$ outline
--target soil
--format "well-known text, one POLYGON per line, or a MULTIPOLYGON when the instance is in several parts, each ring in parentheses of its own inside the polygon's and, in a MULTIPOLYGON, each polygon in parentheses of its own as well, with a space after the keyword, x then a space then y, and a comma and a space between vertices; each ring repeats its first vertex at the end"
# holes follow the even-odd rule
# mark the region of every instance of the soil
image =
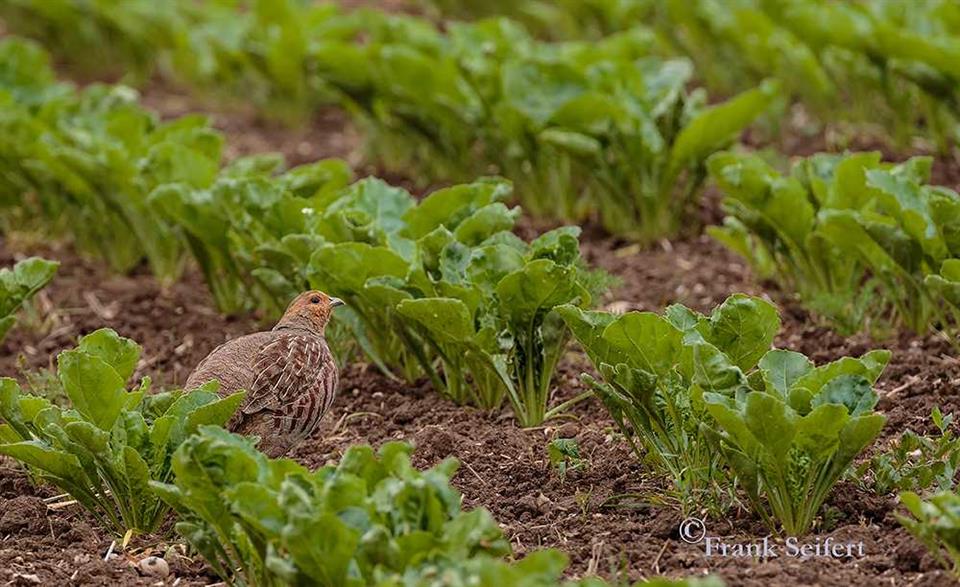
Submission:
MULTIPOLYGON (((556 547, 569 555, 571 578, 597 573, 610 579, 718 573, 731 585, 949 585, 952 579, 896 521, 897 504, 844 480, 832 493, 817 531, 804 540, 862 544, 863 555, 843 559, 786 557, 769 560, 707 556, 702 545, 683 542, 678 529, 683 517, 673 508, 648 502, 667 486, 633 456, 598 401, 579 403, 567 416, 533 429, 518 429, 507 412, 493 414, 457 406, 441 398, 425 383, 406 385, 388 379, 368 365, 357 363, 346 368, 337 402, 321 430, 291 456, 311 467, 334 461, 352 444, 407 440, 416 444, 415 464, 427 468, 452 455, 462 463, 453 483, 464 493, 464 508, 486 507, 500 523, 519 557, 537 548, 556 547), (576 438, 588 465, 561 478, 549 466, 545 444, 557 437, 576 438), (627 495, 642 496, 627 506, 618 498, 627 495)), ((766 296, 780 306, 784 324, 777 345, 801 351, 820 363, 885 345, 893 351, 893 358, 878 385, 888 424, 874 450, 882 448, 906 428, 929 433, 931 407, 960 414, 960 364, 951 345, 937 337, 904 335, 878 343, 864 336, 841 337, 818 325, 791 298, 768 283, 757 282, 743 262, 707 237, 692 235, 643 250, 586 226, 582 241, 586 261, 619 277, 622 282, 601 301, 610 311, 659 310, 676 301, 705 312, 736 291, 766 296)), ((62 261, 56 280, 40 294, 25 318, 0 345, 0 375, 24 379, 26 370, 50 370, 58 352, 75 344, 78 336, 108 325, 144 347, 135 377, 150 375, 159 387, 181 384, 194 365, 220 342, 266 326, 254 316, 224 317, 216 312, 199 273, 189 270, 181 281, 164 289, 143 268, 127 276, 112 275, 101 263, 78 256, 68 244, 0 241, 0 266, 34 253, 62 261)), ((200 560, 192 560, 171 534, 136 538, 124 551, 78 507, 68 505, 48 487, 35 485, 14 462, 0 458, 0 585, 203 585, 217 582, 200 560), (161 582, 137 572, 136 562, 148 555, 164 556, 171 565, 171 575, 161 582)), ((263 151, 282 151, 293 165, 324 157, 345 157, 363 175, 370 172, 357 153, 358 138, 342 112, 323 110, 308 124, 292 129, 241 110, 213 115, 213 123, 227 134, 228 158, 263 151)), ((768 532, 747 511, 737 511, 722 519, 705 519, 710 535, 729 543, 762 541, 768 532)), ((177 90, 158 84, 144 89, 144 101, 166 117, 207 109, 177 90)), ((569 398, 583 390, 578 374, 590 368, 582 352, 572 348, 557 371, 555 399, 569 398)), ((935 167, 935 180, 955 188, 960 187, 960 164, 943 158, 935 167)), ((823 135, 792 140, 787 152, 801 156, 830 145, 823 135)), ((707 193, 702 218, 717 219, 717 194, 707 193)), ((550 226, 525 220, 521 231, 532 234, 550 226)))

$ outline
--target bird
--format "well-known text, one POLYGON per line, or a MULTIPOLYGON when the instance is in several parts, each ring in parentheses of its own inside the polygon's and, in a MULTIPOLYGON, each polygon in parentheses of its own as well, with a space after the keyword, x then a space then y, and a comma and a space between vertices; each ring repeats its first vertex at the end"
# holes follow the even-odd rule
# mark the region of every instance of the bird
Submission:
POLYGON ((339 382, 339 371, 325 339, 325 329, 335 308, 344 304, 342 300, 316 290, 302 292, 293 300, 272 330, 249 334, 227 341, 216 348, 200 362, 187 379, 184 388, 188 390, 196 389, 212 380, 219 381, 219 395, 226 396, 245 389, 247 394, 238 411, 226 425, 229 430, 244 435, 254 435, 260 438, 258 448, 269 457, 282 457, 311 434, 334 402, 339 382))

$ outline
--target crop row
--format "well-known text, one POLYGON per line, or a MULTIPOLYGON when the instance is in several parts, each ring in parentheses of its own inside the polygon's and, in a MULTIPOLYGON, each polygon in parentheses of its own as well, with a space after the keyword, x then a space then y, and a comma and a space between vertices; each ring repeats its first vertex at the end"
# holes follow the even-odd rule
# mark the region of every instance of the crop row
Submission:
MULTIPOLYGON (((958 141, 960 58, 960 10, 951 0, 836 2, 825 0, 708 0, 656 2, 637 0, 466 2, 462 0, 420 0, 424 8, 438 16, 477 17, 507 15, 539 37, 560 38, 564 42, 532 42, 529 35, 519 33, 505 20, 486 19, 475 25, 453 24, 447 37, 436 32, 429 20, 367 12, 343 14, 333 5, 302 5, 296 2, 244 2, 245 12, 230 3, 175 1, 158 5, 142 0, 99 2, 12 0, 1 12, 15 31, 48 41, 58 54, 88 70, 119 63, 145 77, 153 70, 193 85, 260 100, 281 116, 289 109, 304 112, 357 83, 369 88, 370 73, 389 75, 388 86, 375 89, 392 122, 425 133, 439 155, 454 139, 432 133, 450 129, 448 122, 497 104, 488 100, 489 84, 474 84, 473 75, 492 69, 497 76, 519 63, 535 67, 557 61, 558 54, 609 43, 610 39, 634 37, 634 57, 683 56, 693 60, 698 78, 712 90, 725 95, 753 87, 766 78, 775 78, 821 120, 841 125, 852 123, 884 137, 891 132, 902 146, 918 135, 931 139, 942 151, 958 141), (396 64, 415 68, 422 85, 410 92, 403 75, 390 75, 396 64), (433 118, 420 109, 431 100, 429 89, 441 90, 433 118), (422 68, 440 47, 447 55, 432 69, 422 68), (404 118, 412 114, 427 125, 416 126, 404 118), (509 40, 511 51, 503 51, 502 42, 509 40), (354 59, 358 48, 366 59, 354 59)), ((485 119, 471 118, 473 126, 497 123, 500 113, 486 113, 485 119)), ((488 163, 501 163, 492 149, 488 163)))
MULTIPOLYGON (((957 117, 957 35, 960 30, 960 10, 951 0, 924 0, 907 4, 899 1, 875 0, 858 3, 837 3, 824 0, 731 0, 668 1, 624 0, 477 2, 458 0, 419 0, 423 8, 438 17, 481 18, 507 15, 537 36, 570 41, 601 39, 646 25, 649 51, 661 55, 686 55, 696 63, 699 78, 716 91, 726 94, 749 87, 766 77, 776 77, 818 115, 833 122, 869 122, 882 129, 896 128, 905 140, 918 131, 941 141, 955 142, 957 117)), ((312 83, 306 78, 322 72, 312 60, 321 44, 352 39, 356 32, 386 26, 396 31, 412 32, 401 20, 369 13, 343 15, 332 5, 304 6, 294 2, 247 2, 243 13, 230 3, 169 2, 161 6, 140 0, 105 3, 15 0, 6 5, 3 14, 16 31, 48 40, 57 53, 88 70, 102 68, 104 63, 120 63, 143 76, 156 68, 173 77, 208 87, 221 83, 234 90, 255 84, 254 96, 296 102, 312 92, 321 97, 322 81, 312 83)), ((420 34, 430 22, 407 19, 420 34)), ((423 48, 415 36, 408 45, 423 48)))
POLYGON ((710 174, 725 194, 724 207, 728 214, 722 227, 708 227, 708 232, 749 261, 758 276, 777 279, 786 291, 796 292, 802 302, 845 334, 867 330, 883 336, 900 327, 922 334, 933 327, 955 335, 960 312, 960 196, 951 189, 929 185, 932 159, 918 156, 900 164, 882 163, 880 153, 865 152, 842 155, 819 154, 796 162, 790 174, 783 175, 758 156, 727 153, 714 156, 709 163, 710 174))
POLYGON ((688 56, 695 64, 698 78, 713 91, 724 95, 751 87, 767 77, 779 80, 786 93, 799 99, 819 120, 839 126, 842 133, 867 131, 907 147, 915 137, 924 137, 944 152, 960 140, 960 91, 960 7, 950 0, 836 2, 825 0, 591 0, 580 2, 546 2, 539 0, 521 0, 517 2, 473 2, 469 0, 420 0, 419 4, 439 15, 479 19, 505 13, 541 36, 580 39, 600 38, 643 22, 658 34, 658 52, 688 56))
POLYGON ((13 28, 44 39, 56 38, 61 54, 83 59, 97 54, 83 49, 94 45, 115 49, 116 57, 160 68, 179 81, 250 99, 268 95, 268 111, 286 115, 325 103, 340 103, 363 129, 368 156, 390 170, 402 170, 424 179, 468 181, 479 175, 502 174, 516 183, 517 196, 529 212, 570 221, 596 215, 608 230, 645 242, 672 235, 689 219, 703 182, 705 157, 728 144, 776 98, 776 84, 765 84, 709 108, 703 91, 687 91, 693 72, 689 60, 656 57, 656 37, 643 28, 631 29, 598 42, 539 42, 509 19, 452 25, 442 33, 426 20, 370 11, 342 14, 329 6, 303 7, 294 2, 254 2, 254 10, 241 14, 211 3, 171 2, 162 10, 136 0, 105 4, 64 1, 50 3, 15 1, 4 11, 13 28), (142 14, 155 14, 144 28, 142 14))

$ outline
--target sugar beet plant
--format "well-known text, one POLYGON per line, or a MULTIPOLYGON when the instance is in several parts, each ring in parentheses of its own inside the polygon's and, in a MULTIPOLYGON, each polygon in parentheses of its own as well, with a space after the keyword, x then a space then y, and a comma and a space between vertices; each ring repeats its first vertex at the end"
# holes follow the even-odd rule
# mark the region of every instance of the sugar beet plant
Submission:
POLYGON ((60 263, 40 258, 33 257, 16 263, 12 268, 0 268, 0 342, 16 323, 16 314, 34 295, 52 280, 60 263))
POLYGON ((313 75, 308 51, 313 39, 335 40, 354 36, 357 19, 342 13, 333 3, 305 3, 298 0, 244 0, 233 2, 174 0, 158 3, 148 0, 116 0, 105 2, 11 0, 0 5, 0 15, 13 32, 41 41, 62 62, 88 76, 122 72, 126 83, 142 84, 155 73, 205 94, 214 94, 219 101, 232 99, 252 102, 264 108, 264 113, 290 121, 302 116, 332 97, 323 90, 322 80, 313 75))
POLYGON ((108 329, 101 329, 80 339, 78 346, 58 355, 58 375, 70 406, 60 407, 41 397, 22 393, 16 380, 0 378, 0 452, 28 466, 40 479, 51 483, 67 493, 85 508, 106 528, 121 536, 129 531, 150 532, 157 529, 168 509, 148 486, 150 481, 168 481, 171 477, 171 456, 181 442, 201 425, 226 423, 239 405, 243 393, 220 399, 213 388, 148 394, 151 381, 147 377, 132 391, 126 390, 126 383, 133 373, 140 356, 140 346, 108 329))
POLYGON ((508 208, 501 201, 510 195, 510 184, 500 181, 484 181, 438 190, 417 204, 408 193, 368 179, 347 192, 326 214, 334 227, 345 218, 354 218, 377 243, 347 242, 326 245, 313 253, 308 270, 310 283, 346 299, 360 316, 363 333, 384 363, 400 366, 408 378, 420 372, 429 376, 436 388, 456 401, 491 409, 498 407, 506 396, 522 426, 536 425, 565 406, 548 409, 552 374, 570 335, 552 309, 565 302, 588 306, 594 294, 605 286, 606 277, 583 269, 575 228, 556 229, 527 244, 509 232, 519 212, 508 208))
POLYGON ((920 133, 944 149, 960 140, 957 129, 960 118, 960 95, 957 91, 957 81, 960 77, 960 46, 957 42, 957 5, 944 0, 910 3, 874 1, 853 3, 822 0, 769 1, 765 0, 672 0, 664 5, 661 29, 675 47, 692 57, 710 87, 726 93, 754 85, 759 79, 774 77, 783 83, 786 91, 800 98, 823 121, 874 125, 879 132, 904 144, 920 133))
POLYGON ((0 41, 0 194, 0 204, 11 216, 30 227, 39 217, 47 230, 71 233, 81 251, 98 253, 117 271, 127 271, 146 258, 157 277, 167 282, 179 276, 184 252, 168 226, 147 205, 147 195, 156 187, 167 182, 180 182, 199 187, 211 184, 219 171, 222 137, 199 116, 186 116, 164 124, 137 104, 135 92, 123 86, 92 85, 80 91, 55 83, 45 54, 37 47, 16 38, 0 41))
POLYGON ((605 312, 589 312, 569 306, 561 307, 559 311, 601 375, 600 381, 587 374, 583 376, 630 442, 637 456, 668 476, 674 484, 674 497, 685 511, 693 511, 706 507, 718 514, 730 505, 732 495, 723 489, 727 481, 720 454, 706 442, 700 423, 710 419, 703 397, 706 392, 733 393, 747 386, 746 374, 770 347, 780 324, 774 306, 760 299, 739 295, 730 298, 705 318, 680 305, 670 306, 663 315, 633 312, 620 316, 605 312))
POLYGON ((409 170, 411 165, 429 177, 462 178, 494 172, 514 180, 521 203, 532 213, 576 221, 593 212, 610 231, 648 242, 676 231, 702 185, 704 159, 730 142, 777 96, 774 84, 767 84, 712 107, 705 107, 702 92, 686 93, 692 70, 687 60, 666 60, 650 57, 656 37, 642 28, 625 31, 596 42, 543 43, 506 19, 451 25, 444 34, 419 19, 369 13, 364 43, 326 43, 314 52, 318 69, 327 83, 340 91, 344 104, 362 123, 371 155, 389 168, 409 170))
POLYGON ((554 407, 548 407, 553 373, 571 335, 553 309, 558 305, 573 302, 584 307, 591 303, 593 279, 578 266, 577 229, 569 228, 547 233, 528 245, 483 240, 471 251, 452 240, 440 250, 441 260, 464 253, 468 255, 462 274, 461 286, 469 298, 446 297, 455 292, 441 281, 436 282, 433 296, 401 301, 397 308, 402 320, 412 322, 426 342, 440 356, 446 381, 445 388, 454 398, 466 382, 473 383, 468 398, 481 407, 496 408, 505 394, 522 426, 532 426, 552 417, 586 396, 581 395, 554 407))
POLYGON ((709 163, 710 172, 725 194, 724 207, 728 215, 722 228, 711 228, 708 232, 748 260, 759 274, 776 279, 789 291, 796 291, 803 303, 846 333, 863 330, 884 331, 901 325, 921 333, 932 327, 949 328, 956 323, 956 306, 949 304, 956 289, 956 257, 960 252, 955 236, 960 224, 960 200, 953 190, 928 185, 932 160, 920 156, 899 164, 882 163, 878 152, 841 155, 818 154, 799 162, 787 176, 780 173, 756 155, 716 154, 709 163))
MULTIPOLYGON (((350 446, 337 464, 310 471, 290 459, 269 459, 254 449, 252 441, 214 426, 205 426, 182 444, 173 457, 174 482, 150 484, 180 516, 176 529, 210 564, 212 569, 230 585, 293 585, 398 587, 410 585, 526 585, 532 587, 606 587, 607 583, 597 577, 567 583, 560 579, 568 561, 562 553, 552 550, 532 552, 516 564, 503 559, 510 551, 509 543, 490 514, 481 508, 465 512, 461 510, 462 497, 449 483, 459 464, 451 458, 423 472, 410 463, 411 445, 397 442, 384 444, 376 452, 367 445, 350 446)), ((709 578, 674 581, 654 580, 635 584, 672 587, 720 587, 723 582, 709 578)))
POLYGON ((560 310, 603 378, 585 377, 641 457, 671 477, 682 505, 688 509, 707 507, 723 511, 728 477, 745 490, 752 508, 773 530, 779 526, 790 536, 807 532, 831 488, 846 473, 854 458, 876 438, 885 418, 872 410, 877 400, 873 385, 889 358, 887 351, 874 351, 858 359, 848 357, 817 367, 800 353, 769 348, 780 324, 775 307, 762 300, 738 294, 729 298, 706 317, 677 304, 662 314, 630 312, 621 316, 566 307, 560 310))
POLYGON ((910 515, 896 515, 900 523, 924 545, 939 564, 952 572, 954 576, 960 578, 960 496, 950 491, 942 491, 925 499, 913 492, 900 493, 900 499, 910 515))
POLYGON ((879 436, 886 418, 873 410, 878 398, 873 386, 889 359, 889 351, 873 351, 857 359, 847 357, 816 368, 803 354, 773 349, 758 364, 761 382, 748 392, 731 395, 706 393, 704 399, 715 424, 703 424, 707 436, 721 453, 747 494, 754 510, 772 530, 778 523, 788 535, 802 535, 809 530, 834 484, 843 477, 855 458, 879 436))
POLYGON ((181 515, 176 529, 200 552, 223 579, 236 585, 395 585, 407 574, 415 576, 421 568, 481 556, 500 557, 509 552, 509 544, 487 510, 460 511, 461 496, 448 483, 458 464, 452 459, 422 473, 410 465, 410 446, 399 443, 387 443, 376 454, 369 446, 351 446, 336 466, 326 466, 312 472, 290 460, 270 460, 254 449, 252 441, 214 427, 204 427, 180 447, 173 458, 174 484, 152 483, 152 487, 181 515))

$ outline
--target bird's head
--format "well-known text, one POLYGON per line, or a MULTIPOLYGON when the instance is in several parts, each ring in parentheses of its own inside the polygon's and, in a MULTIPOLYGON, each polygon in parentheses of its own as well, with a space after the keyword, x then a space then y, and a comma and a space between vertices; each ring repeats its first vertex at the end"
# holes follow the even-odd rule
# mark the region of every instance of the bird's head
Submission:
POLYGON ((343 300, 328 295, 318 290, 312 290, 299 294, 290 304, 275 328, 304 328, 322 334, 331 317, 334 308, 344 304, 343 300))

